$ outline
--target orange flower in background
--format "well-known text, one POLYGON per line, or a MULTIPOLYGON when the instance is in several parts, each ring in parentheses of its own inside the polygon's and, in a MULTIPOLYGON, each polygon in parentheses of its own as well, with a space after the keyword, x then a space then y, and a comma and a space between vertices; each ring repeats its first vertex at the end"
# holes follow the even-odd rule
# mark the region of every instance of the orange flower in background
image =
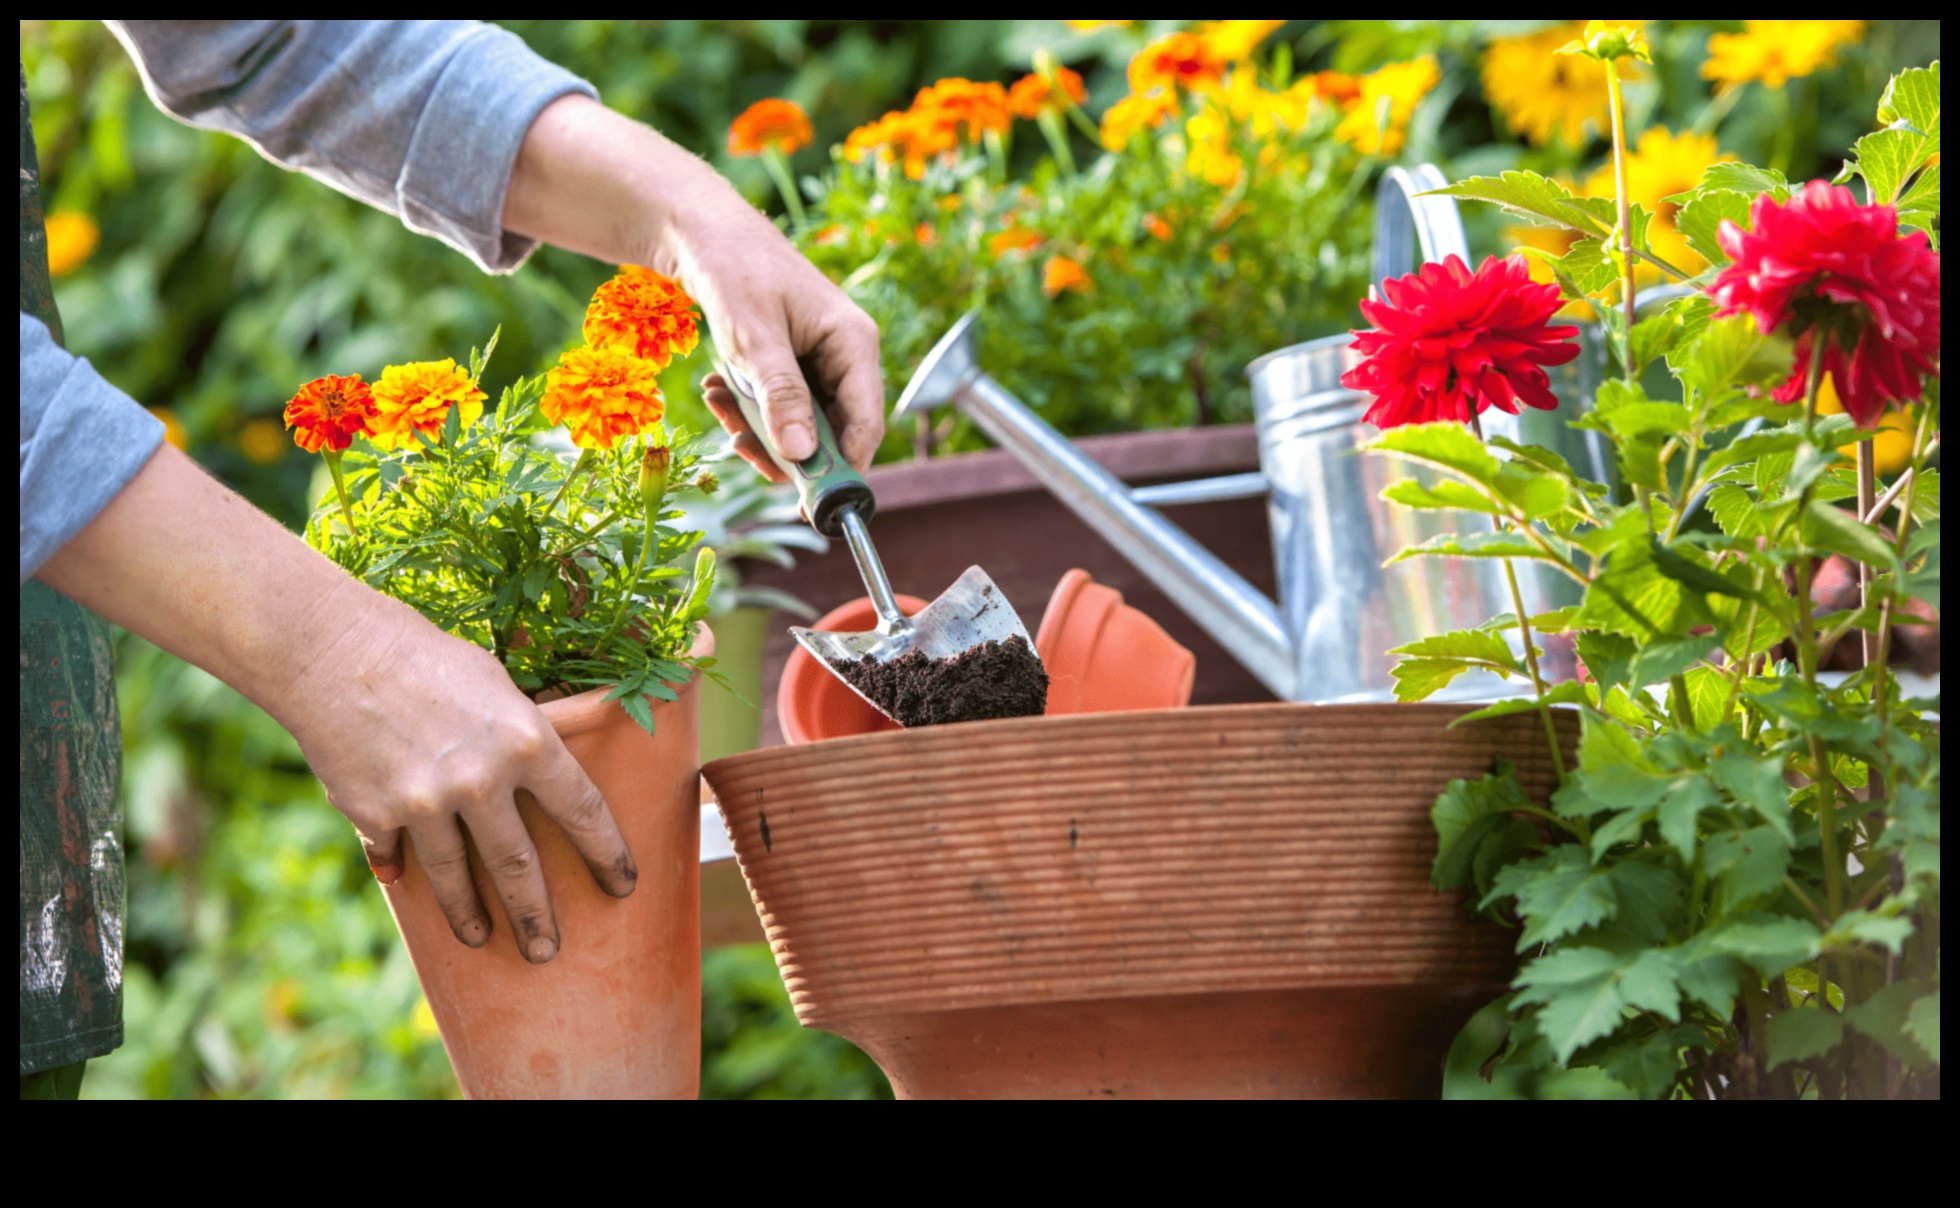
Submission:
POLYGON ((416 448, 421 441, 437 442, 452 408, 458 410, 462 426, 467 427, 480 419, 486 396, 471 376, 451 358, 386 367, 371 390, 375 411, 370 437, 379 449, 416 448))
POLYGON ((1009 90, 1008 103, 1010 109, 1016 116, 1035 120, 1043 111, 1061 111, 1072 105, 1082 105, 1088 96, 1081 75, 1065 67, 1056 66, 1052 79, 1039 73, 1031 73, 1016 81, 1009 90))
POLYGON ((239 432, 237 441, 240 451, 248 461, 262 465, 275 463, 285 456, 288 448, 280 423, 270 418, 261 418, 248 422, 239 432))
POLYGON ((284 409, 284 421, 298 447, 309 453, 322 452, 337 453, 349 448, 355 436, 369 435, 378 410, 370 389, 359 374, 344 376, 328 375, 309 382, 302 386, 284 409))
POLYGON ((1200 23, 1195 34, 1207 44, 1217 56, 1228 62, 1236 62, 1249 56, 1269 36, 1286 23, 1282 20, 1223 20, 1200 23))
POLYGON ((1044 242, 1043 237, 1036 232, 1023 227, 1012 226, 989 237, 989 250, 996 258, 1011 252, 1026 251, 1038 247, 1044 242))
POLYGON ((787 155, 811 143, 814 137, 812 123, 802 108, 792 101, 776 98, 766 98, 751 105, 733 121, 728 134, 728 152, 735 156, 757 156, 770 146, 787 155))
POLYGON ((676 355, 687 356, 697 347, 699 336, 693 300, 674 280, 650 269, 633 265, 622 265, 616 275, 597 289, 588 307, 583 327, 584 338, 591 347, 618 350, 653 362, 656 369, 664 369, 676 355))
POLYGON ((657 430, 664 413, 664 399, 658 384, 658 369, 651 361, 614 349, 582 347, 566 351, 548 375, 540 410, 551 422, 565 424, 575 445, 583 449, 609 450, 618 439, 657 430))
POLYGON ((1308 85, 1314 94, 1337 105, 1344 106, 1357 101, 1361 95, 1360 77, 1332 70, 1317 72, 1301 82, 1308 85))
POLYGON ((1155 213, 1146 213, 1141 220, 1141 225, 1148 234, 1159 241, 1167 241, 1172 238, 1174 232, 1171 224, 1155 213))
POLYGON ((1066 291, 1087 293, 1093 291, 1093 283, 1083 266, 1075 260, 1063 255, 1052 256, 1043 266, 1043 291, 1051 300, 1066 291))
POLYGON ((956 128, 963 127, 967 141, 977 143, 988 130, 1005 135, 1011 127, 1012 116, 1009 107, 1007 90, 997 82, 976 82, 956 76, 935 82, 918 93, 913 106, 913 114, 956 128))
POLYGON ((1109 151, 1122 152, 1137 132, 1146 129, 1155 129, 1180 111, 1175 94, 1159 90, 1127 96, 1110 107, 1104 114, 1101 125, 1101 141, 1109 151))
POLYGON ((166 407, 147 407, 146 410, 164 425, 164 438, 165 442, 180 450, 187 449, 187 431, 175 411, 166 407))
POLYGON ((1195 34, 1175 33, 1150 43, 1133 57, 1128 67, 1128 78, 1133 93, 1144 93, 1159 87, 1200 92, 1211 91, 1220 83, 1227 63, 1211 45, 1195 34))
POLYGON ((45 224, 50 275, 58 278, 72 272, 88 260, 99 244, 100 233, 98 224, 90 215, 76 211, 61 211, 46 215, 45 224))
POLYGON ((923 114, 908 110, 890 112, 874 122, 858 128, 847 137, 844 148, 845 160, 855 163, 873 155, 882 163, 902 162, 907 179, 921 179, 930 160, 956 152, 960 139, 955 125, 940 120, 936 114, 923 114))
POLYGON ((1337 128, 1336 136, 1364 154, 1394 155, 1402 149, 1415 107, 1440 81, 1441 75, 1435 56, 1426 55, 1410 61, 1387 64, 1359 80, 1360 94, 1337 128))
POLYGON ((938 241, 938 235, 936 230, 929 222, 919 222, 914 229, 914 240, 922 247, 933 247, 938 241))

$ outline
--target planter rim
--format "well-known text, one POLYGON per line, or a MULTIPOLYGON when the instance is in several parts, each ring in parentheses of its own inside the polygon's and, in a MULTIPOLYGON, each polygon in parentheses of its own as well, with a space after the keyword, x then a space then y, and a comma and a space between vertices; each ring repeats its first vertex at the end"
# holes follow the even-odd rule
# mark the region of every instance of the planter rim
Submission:
MULTIPOLYGON (((623 708, 619 701, 605 699, 613 688, 608 684, 544 703, 539 707, 562 739, 598 728, 623 708)), ((705 622, 698 625, 696 639, 687 652, 687 657, 702 658, 713 656, 715 648, 715 639, 711 628, 705 622)))
MULTIPOLYGON (((1073 438, 1070 443, 1120 479, 1202 477, 1258 466, 1257 433, 1251 423, 1184 428, 1156 429, 1073 438)), ((923 461, 874 467, 867 477, 877 493, 880 513, 983 497, 1041 490, 1041 483, 1011 452, 992 449, 933 457, 923 461)))

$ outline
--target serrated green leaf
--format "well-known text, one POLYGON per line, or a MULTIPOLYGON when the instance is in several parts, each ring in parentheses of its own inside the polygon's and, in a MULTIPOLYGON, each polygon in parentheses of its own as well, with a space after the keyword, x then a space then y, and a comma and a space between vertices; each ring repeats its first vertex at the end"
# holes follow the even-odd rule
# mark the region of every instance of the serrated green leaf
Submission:
POLYGON ((1718 913, 1732 913, 1746 909, 1780 892, 1789 868, 1789 845, 1780 832, 1772 826, 1760 826, 1741 831, 1720 832, 1706 836, 1702 842, 1703 868, 1715 884, 1718 913))
POLYGON ((1913 1003, 1908 1012, 1903 1030, 1929 1055, 1936 1065, 1941 1061, 1940 1019, 1941 993, 1937 990, 1913 1003))
POLYGON ((1685 674, 1688 697, 1696 729, 1705 733, 1723 722, 1730 692, 1729 677, 1719 669, 1709 666, 1691 667, 1685 674))
POLYGON ((1854 144, 1853 152, 1860 173, 1867 182, 1869 204, 1892 205, 1897 199, 1907 179, 1923 160, 1926 140, 1922 134, 1908 129, 1886 129, 1864 136, 1854 144))
POLYGON ((1614 687, 1626 684, 1629 665, 1638 648, 1628 637, 1613 633, 1581 632, 1575 636, 1575 652, 1599 688, 1603 699, 1614 687))
POLYGON ((1889 124, 1903 120, 1922 132, 1931 133, 1939 128, 1942 106, 1940 62, 1935 61, 1927 67, 1905 69, 1891 77, 1881 98, 1876 113, 1878 122, 1889 124))
POLYGON ((649 734, 655 733, 655 720, 650 706, 646 698, 638 692, 621 698, 622 707, 630 718, 649 734))
MULTIPOLYGON (((1539 701, 1534 696, 1501 700, 1458 718, 1450 723, 1451 727, 1495 717, 1507 716, 1536 710, 1539 701)), ((1546 692, 1545 703, 1552 705, 1589 703, 1584 685, 1569 681, 1551 686, 1546 692)))
POLYGON ((1723 955, 1694 957, 1677 952, 1677 983, 1686 997, 1705 1006, 1719 1018, 1726 1019, 1732 1015, 1735 997, 1739 990, 1745 970, 1741 962, 1734 957, 1723 955))
POLYGON ((1616 225, 1615 203, 1607 198, 1579 198, 1564 186, 1539 174, 1525 171, 1507 171, 1496 177, 1477 177, 1458 182, 1432 193, 1495 203, 1509 212, 1525 218, 1580 230, 1582 234, 1597 237, 1604 236, 1616 225))
POLYGON ((1787 179, 1778 171, 1735 162, 1723 162, 1711 165, 1704 169, 1702 178, 1694 190, 1663 199, 1676 204, 1684 204, 1697 194, 1712 190, 1735 191, 1752 197, 1760 193, 1769 192, 1779 201, 1786 200, 1790 194, 1787 179))
POLYGON ((1880 989, 1864 1002, 1849 1006, 1844 1013, 1845 1023, 1875 1040, 1895 1057, 1915 1068, 1930 1068, 1933 1062, 1928 1053, 1920 1048, 1906 1032, 1909 1015, 1916 1001, 1925 993, 1925 987, 1910 981, 1898 981, 1880 989))
POLYGON ((1660 573, 1653 561, 1650 542, 1629 540, 1611 549, 1605 568, 1587 588, 1578 619, 1583 624, 1643 641, 1662 636, 1685 636, 1697 626, 1714 624, 1715 618, 1700 594, 1687 591, 1680 583, 1660 573))
POLYGON ((1768 1064, 1771 1070, 1788 1063, 1803 1061, 1823 1055, 1836 1047, 1843 1039, 1844 1019, 1836 1013, 1814 1007, 1806 1007, 1783 1011, 1770 1020, 1767 1028, 1768 1064))
POLYGON ((1676 214, 1676 226, 1691 248, 1714 266, 1726 265, 1730 258, 1720 244, 1719 231, 1721 223, 1726 220, 1746 231, 1749 226, 1751 198, 1748 194, 1726 189, 1696 191, 1676 214))
POLYGON ((1628 1007, 1658 1015, 1672 1022, 1679 1020, 1680 992, 1673 963, 1664 950, 1650 949, 1640 953, 1620 975, 1620 992, 1628 1007))
POLYGON ((1697 825, 1700 812, 1720 804, 1720 797, 1702 776, 1690 775, 1676 779, 1658 805, 1656 813, 1660 834, 1682 857, 1683 862, 1692 866, 1697 850, 1697 825))
POLYGON ((1609 871, 1593 869, 1583 847, 1561 846, 1550 855, 1549 862, 1516 888, 1516 910, 1526 925, 1515 947, 1521 952, 1613 919, 1620 907, 1609 871))
POLYGON ((1773 756, 1754 758, 1738 750, 1732 750, 1709 762, 1707 769, 1708 777, 1732 798, 1752 810, 1767 823, 1776 829, 1786 842, 1794 843, 1789 801, 1791 789, 1784 777, 1783 759, 1773 756))
POLYGON ((1893 546, 1874 529, 1844 510, 1822 501, 1814 501, 1803 517, 1803 539, 1811 548, 1827 550, 1878 568, 1896 571, 1900 567, 1893 546))
POLYGON ((1911 919, 1894 914, 1868 910, 1852 910, 1838 917, 1823 940, 1826 949, 1861 944, 1882 947, 1895 954, 1902 951, 1904 943, 1913 934, 1914 928, 1911 919))
POLYGON ((1683 895, 1682 881, 1673 870, 1658 863, 1637 859, 1623 859, 1609 870, 1618 907, 1615 922, 1616 930, 1646 944, 1658 944, 1666 937, 1672 917, 1679 908, 1683 895))
POLYGON ((1568 485, 1558 474, 1535 471, 1511 462, 1503 466, 1498 475, 1495 486, 1499 495, 1509 502, 1528 520, 1540 520, 1560 513, 1567 507, 1570 497, 1568 485))
POLYGON ((1677 347, 1666 359, 1685 387, 1696 392, 1706 407, 1745 387, 1783 380, 1789 372, 1791 353, 1788 345, 1763 335, 1748 315, 1734 315, 1711 320, 1696 338, 1677 347))
POLYGON ((1513 532, 1486 532, 1463 534, 1439 534, 1417 545, 1405 548, 1389 559, 1385 565, 1392 565, 1412 558, 1430 556, 1465 557, 1515 557, 1554 562, 1552 556, 1530 540, 1513 532))
POLYGON ((1530 807, 1530 803, 1516 779, 1514 765, 1500 760, 1493 774, 1474 780, 1453 780, 1432 807, 1431 816, 1438 838, 1438 851, 1432 866, 1432 882, 1441 890, 1469 885, 1476 853, 1481 844, 1509 821, 1513 812, 1530 807))
POLYGON ((1402 425, 1384 432, 1363 448, 1447 469, 1486 486, 1493 485, 1501 465, 1481 440, 1462 424, 1440 421, 1430 423, 1402 425))
POLYGON ((1467 483, 1453 480, 1440 481, 1432 485, 1425 485, 1413 479, 1405 479, 1388 485, 1380 494, 1383 499, 1409 508, 1432 510, 1462 510, 1496 515, 1505 512, 1501 506, 1475 487, 1467 483))
POLYGON ((1421 701, 1446 687, 1461 675, 1479 668, 1474 664, 1455 659, 1403 658, 1390 670, 1395 682, 1395 693, 1397 701, 1408 702, 1421 701))
POLYGON ((1942 214, 1942 166, 1936 163, 1924 167, 1897 203, 1902 225, 1925 228, 1942 214))
POLYGON ((1775 977, 1793 966, 1815 958, 1821 949, 1821 932, 1807 920, 1763 914, 1753 914, 1736 918, 1703 934, 1701 944, 1708 952, 1737 957, 1751 965, 1764 977, 1775 977))
POLYGON ((1717 637, 1711 634, 1656 638, 1645 644, 1628 664, 1628 688, 1635 689, 1669 680, 1673 676, 1683 674, 1706 658, 1719 644, 1717 637))
POLYGON ((1660 573, 1690 589, 1705 594, 1717 594, 1743 600, 1760 600, 1759 596, 1750 585, 1735 580, 1695 561, 1691 553, 1677 550, 1654 539, 1649 552, 1656 568, 1660 573))
POLYGON ((1662 952, 1650 950, 1630 955, 1594 947, 1573 947, 1557 950, 1531 963, 1519 974, 1517 1004, 1538 1003, 1537 1029, 1551 1043, 1561 1064, 1581 1047, 1618 1029, 1626 1007, 1651 1011, 1670 1019, 1678 1018, 1679 994, 1670 960, 1662 952))
POLYGON ((1621 271, 1614 258, 1608 255, 1601 239, 1581 238, 1556 262, 1556 271, 1570 283, 1569 289, 1581 295, 1589 296, 1598 294, 1609 289, 1620 279, 1621 271))

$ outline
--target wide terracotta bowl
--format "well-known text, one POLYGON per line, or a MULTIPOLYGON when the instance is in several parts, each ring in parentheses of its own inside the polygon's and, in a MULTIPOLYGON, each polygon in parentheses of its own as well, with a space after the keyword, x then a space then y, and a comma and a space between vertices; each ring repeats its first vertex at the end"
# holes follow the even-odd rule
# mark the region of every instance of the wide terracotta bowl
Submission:
POLYGON ((1540 719, 1527 714, 1448 728, 1465 710, 1456 706, 1267 704, 1017 719, 891 732, 743 753, 705 767, 800 1021, 849 1037, 881 1064, 900 1097, 1435 1097, 1449 1041, 1471 1013, 1503 991, 1514 967, 1511 932, 1476 920, 1427 882, 1436 847, 1429 810, 1451 778, 1483 776, 1498 757, 1515 762, 1528 793, 1542 802, 1554 783, 1540 719))

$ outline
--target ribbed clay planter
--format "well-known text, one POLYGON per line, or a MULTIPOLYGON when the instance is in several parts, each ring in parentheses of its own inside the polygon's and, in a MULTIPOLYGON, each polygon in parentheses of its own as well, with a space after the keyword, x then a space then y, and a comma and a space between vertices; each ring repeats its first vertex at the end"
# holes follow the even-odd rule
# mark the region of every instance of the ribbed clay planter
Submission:
MULTIPOLYGON (((404 875, 386 892, 464 1095, 473 1099, 693 1098, 698 1094, 700 1042, 699 677, 669 702, 650 700, 657 730, 650 736, 601 688, 541 706, 568 749, 602 792, 639 869, 636 890, 619 900, 601 890, 565 833, 525 793, 518 796, 519 811, 536 847, 559 926, 562 948, 548 964, 532 965, 519 952, 493 883, 472 850, 471 872, 494 925, 492 936, 481 950, 457 942, 409 843, 404 875)), ((701 658, 714 654, 713 638, 704 626, 691 654, 701 658)))
POLYGON ((884 733, 745 753, 705 767, 801 1023, 847 1036, 882 1065, 899 1097, 1435 1097, 1448 1044, 1471 1013, 1501 993, 1513 970, 1512 933, 1480 922, 1427 883, 1435 846, 1429 810, 1450 779, 1486 775, 1495 757, 1514 761, 1528 793, 1542 801, 1554 781, 1540 720, 1531 713, 1448 728, 1466 710, 1453 706, 1268 704, 1019 719, 884 733))

